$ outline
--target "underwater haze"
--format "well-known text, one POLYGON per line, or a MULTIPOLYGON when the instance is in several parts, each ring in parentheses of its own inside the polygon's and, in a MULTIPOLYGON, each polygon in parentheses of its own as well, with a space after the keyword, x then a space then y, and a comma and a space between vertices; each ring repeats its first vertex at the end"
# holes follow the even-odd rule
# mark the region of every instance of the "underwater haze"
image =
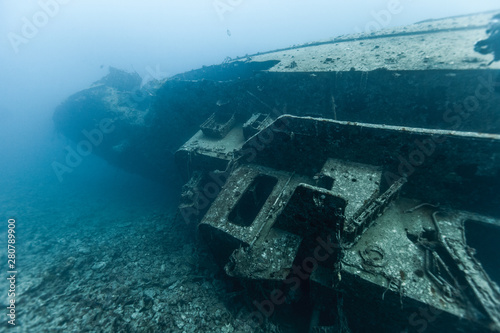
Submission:
MULTIPOLYGON (((189 71, 223 63, 236 58, 350 34, 369 33, 426 20, 497 10, 500 6, 497 0, 458 1, 366 0, 273 0, 96 1, 56 0, 0 1, 0 332, 280 332, 294 331, 273 321, 257 328, 235 318, 235 308, 244 309, 251 301, 245 301, 232 289, 237 282, 228 280, 198 235, 194 226, 179 222, 177 218, 183 180, 174 170, 166 182, 161 181, 99 156, 93 152, 70 157, 78 148, 78 142, 61 132, 54 124, 54 112, 72 95, 88 88, 115 69, 137 74, 142 87, 157 87, 169 78, 189 71)), ((102 125, 100 135, 105 139, 111 123, 102 125)), ((96 150, 100 140, 96 140, 88 150, 96 150)), ((193 119, 197 127, 206 119, 193 119)))

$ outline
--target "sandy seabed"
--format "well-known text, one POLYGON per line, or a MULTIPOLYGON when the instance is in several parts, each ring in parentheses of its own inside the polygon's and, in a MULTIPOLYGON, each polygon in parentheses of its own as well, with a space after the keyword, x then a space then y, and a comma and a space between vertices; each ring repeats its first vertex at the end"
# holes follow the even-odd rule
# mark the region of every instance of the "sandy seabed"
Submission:
POLYGON ((5 278, 0 278, 0 303, 3 313, 1 326, 13 332, 220 332, 278 332, 277 327, 269 322, 255 328, 245 320, 253 310, 250 298, 241 297, 241 292, 236 292, 196 234, 196 227, 188 225, 176 218, 176 195, 168 194, 159 186, 135 176, 131 176, 108 167, 107 171, 91 179, 71 179, 59 184, 50 174, 46 180, 25 173, 18 177, 5 176, 1 180, 0 205, 4 227, 0 229, 0 260, 5 278), (7 309, 9 284, 7 270, 7 220, 13 216, 16 221, 16 314, 15 327, 8 324, 7 309))

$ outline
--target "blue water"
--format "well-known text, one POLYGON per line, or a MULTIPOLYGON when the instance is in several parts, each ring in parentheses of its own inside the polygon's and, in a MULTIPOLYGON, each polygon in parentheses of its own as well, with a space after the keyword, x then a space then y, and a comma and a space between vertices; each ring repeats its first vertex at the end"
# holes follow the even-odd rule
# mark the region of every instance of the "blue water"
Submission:
MULTIPOLYGON (((121 170, 92 154, 83 158, 79 165, 59 179, 52 166, 54 161, 64 161, 67 147, 76 145, 56 131, 52 119, 54 109, 69 96, 88 87, 107 73, 108 65, 136 72, 145 80, 160 79, 203 66, 221 63, 224 59, 357 32, 374 22, 383 28, 432 18, 496 9, 498 1, 452 2, 438 3, 429 0, 420 6, 402 0, 405 9, 387 21, 377 23, 374 13, 387 9, 387 0, 346 3, 316 0, 306 3, 284 1, 199 1, 127 3, 116 1, 95 1, 32 0, 20 2, 0 2, 0 166, 0 332, 236 332, 237 327, 244 331, 251 330, 232 316, 243 309, 228 310, 228 302, 239 295, 226 295, 231 286, 197 238, 195 227, 175 222, 179 190, 121 170), (9 282, 7 241, 9 219, 15 220, 15 274, 15 326, 8 323, 9 282), (40 19, 37 29, 26 24, 40 19)), ((275 328, 270 324, 258 329, 273 332, 275 328)))

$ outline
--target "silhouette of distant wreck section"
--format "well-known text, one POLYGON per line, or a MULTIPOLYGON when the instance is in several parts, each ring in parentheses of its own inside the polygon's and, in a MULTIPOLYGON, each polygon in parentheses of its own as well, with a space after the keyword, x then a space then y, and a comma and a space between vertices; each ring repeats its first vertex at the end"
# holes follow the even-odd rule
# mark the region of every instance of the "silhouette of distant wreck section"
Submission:
POLYGON ((108 75, 97 81, 92 84, 92 86, 96 86, 103 85, 113 88, 119 91, 133 91, 141 87, 142 79, 139 74, 135 73, 129 73, 119 69, 110 66, 108 75))

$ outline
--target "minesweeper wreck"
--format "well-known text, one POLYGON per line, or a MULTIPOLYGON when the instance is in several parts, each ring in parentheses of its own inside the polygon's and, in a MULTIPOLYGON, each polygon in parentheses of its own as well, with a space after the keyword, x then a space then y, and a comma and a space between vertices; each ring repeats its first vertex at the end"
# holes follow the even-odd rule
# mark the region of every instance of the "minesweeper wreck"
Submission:
MULTIPOLYGON (((111 68, 109 74, 89 88, 73 95, 58 107, 53 117, 58 130, 74 141, 95 140, 94 152, 114 165, 177 188, 180 196, 179 219, 196 227, 229 277, 255 288, 255 310, 251 318, 256 324, 281 311, 282 316, 307 315, 311 332, 500 332, 500 62, 500 16, 499 11, 434 20, 372 33, 341 36, 335 39, 247 56, 142 85, 140 76, 111 68), (109 129, 104 135, 92 137, 104 119, 109 129)), ((56 173, 64 174, 66 165, 53 165, 56 173)))

